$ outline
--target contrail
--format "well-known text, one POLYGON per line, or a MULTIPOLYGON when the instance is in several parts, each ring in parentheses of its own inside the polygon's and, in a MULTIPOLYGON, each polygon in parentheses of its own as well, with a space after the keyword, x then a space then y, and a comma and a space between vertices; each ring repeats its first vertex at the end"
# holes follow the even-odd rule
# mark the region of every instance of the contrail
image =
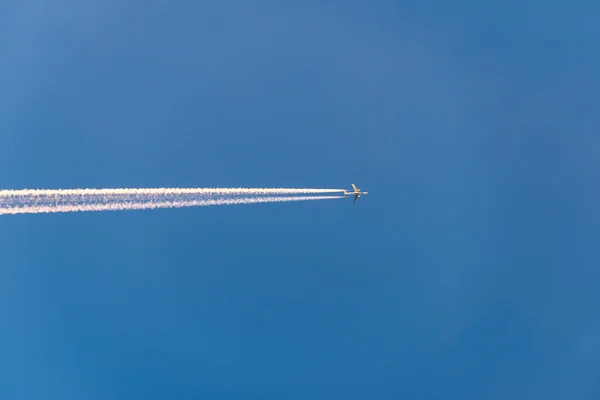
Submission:
POLYGON ((29 201, 23 202, 18 201, 11 203, 5 203, 0 195, 0 215, 15 214, 71 212, 123 210, 137 210, 163 208, 174 208, 242 204, 285 202, 336 199, 344 198, 344 196, 298 196, 276 197, 247 197, 212 199, 192 198, 185 200, 170 199, 166 200, 159 200, 154 196, 147 197, 141 196, 128 200, 119 199, 116 203, 114 200, 104 198, 105 202, 96 202, 99 198, 87 196, 80 197, 66 196, 64 192, 60 203, 52 204, 38 204, 29 201))
POLYGON ((6 197, 33 196, 61 196, 66 195, 85 196, 126 195, 136 196, 139 195, 286 195, 336 193, 344 192, 344 189, 325 189, 303 188, 118 188, 116 189, 34 189, 12 190, 0 190, 0 199, 6 197))

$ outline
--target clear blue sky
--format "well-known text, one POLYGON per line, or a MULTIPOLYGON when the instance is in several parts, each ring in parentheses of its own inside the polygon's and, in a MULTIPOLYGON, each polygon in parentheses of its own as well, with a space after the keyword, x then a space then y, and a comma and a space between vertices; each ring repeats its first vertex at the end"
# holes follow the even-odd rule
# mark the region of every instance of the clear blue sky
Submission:
POLYGON ((600 145, 600 7, 597 1, 436 1, 405 4, 395 1, 210 2, 22 1, 0 2, 0 188, 151 187, 348 187, 351 182, 372 193, 353 206, 350 201, 123 212, 9 216, 0 218, 0 397, 4 399, 149 399, 153 398, 302 399, 600 399, 599 191, 600 145))

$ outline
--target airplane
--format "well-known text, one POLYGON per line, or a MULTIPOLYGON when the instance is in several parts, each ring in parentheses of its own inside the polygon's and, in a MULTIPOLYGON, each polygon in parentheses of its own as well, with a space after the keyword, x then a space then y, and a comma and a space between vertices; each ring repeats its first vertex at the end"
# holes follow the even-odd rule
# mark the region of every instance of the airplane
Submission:
POLYGON ((368 192, 362 192, 353 184, 352 183, 353 191, 348 191, 344 190, 344 196, 352 194, 354 195, 354 198, 353 203, 355 203, 358 198, 362 195, 364 194, 368 194, 368 192))

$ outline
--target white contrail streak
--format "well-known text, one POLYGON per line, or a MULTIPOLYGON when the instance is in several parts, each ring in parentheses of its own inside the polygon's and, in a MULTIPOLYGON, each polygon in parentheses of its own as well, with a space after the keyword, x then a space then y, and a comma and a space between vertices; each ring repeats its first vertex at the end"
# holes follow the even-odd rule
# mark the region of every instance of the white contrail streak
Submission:
POLYGON ((13 214, 45 213, 97 211, 137 210, 163 208, 174 208, 242 204, 285 202, 336 199, 344 198, 344 196, 289 196, 287 197, 257 197, 213 199, 198 199, 157 201, 155 197, 140 197, 136 200, 129 202, 114 202, 98 203, 85 203, 85 199, 77 198, 68 198, 67 201, 60 204, 43 204, 41 205, 17 202, 9 204, 3 204, 0 198, 0 215, 13 214))
POLYGON ((117 189, 34 189, 12 190, 0 190, 0 199, 4 197, 35 196, 61 196, 65 195, 82 196, 128 195, 132 196, 143 195, 286 195, 336 193, 343 192, 343 189, 324 189, 302 188, 119 188, 117 189))

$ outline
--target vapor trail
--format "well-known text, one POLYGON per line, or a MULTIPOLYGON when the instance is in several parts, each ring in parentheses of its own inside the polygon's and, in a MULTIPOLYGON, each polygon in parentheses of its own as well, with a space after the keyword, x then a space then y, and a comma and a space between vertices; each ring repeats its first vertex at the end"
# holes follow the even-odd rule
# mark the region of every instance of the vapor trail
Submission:
POLYGON ((6 197, 33 196, 61 196, 65 195, 82 196, 129 195, 133 196, 142 195, 278 195, 339 193, 345 191, 342 189, 325 189, 303 188, 119 188, 117 189, 34 189, 12 190, 0 190, 0 199, 6 197))
MULTIPOLYGON (((18 202, 8 204, 4 204, 0 198, 0 215, 15 214, 38 213, 79 212, 89 211, 132 210, 137 210, 163 208, 174 208, 242 204, 285 202, 320 200, 345 198, 342 196, 288 196, 286 197, 251 197, 212 199, 193 198, 185 200, 179 200, 175 199, 167 200, 156 200, 155 197, 140 198, 127 202, 120 201, 112 202, 109 198, 108 202, 102 203, 85 203, 85 198, 76 197, 68 199, 60 204, 48 204, 22 203, 18 202)), ((94 200, 92 197, 87 200, 94 200)))

